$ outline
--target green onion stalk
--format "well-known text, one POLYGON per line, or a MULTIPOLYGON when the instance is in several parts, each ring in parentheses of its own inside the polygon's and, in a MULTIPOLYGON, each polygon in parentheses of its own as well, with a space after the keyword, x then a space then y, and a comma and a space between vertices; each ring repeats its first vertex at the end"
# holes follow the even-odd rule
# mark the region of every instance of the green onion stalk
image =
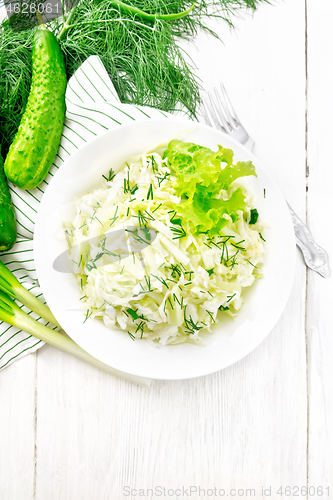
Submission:
POLYGON ((60 327, 60 326, 50 310, 47 306, 35 297, 32 293, 25 289, 22 285, 3 263, 4 262, 0 261, 0 290, 14 299, 19 301, 33 311, 38 315, 50 323, 56 326, 60 327))
POLYGON ((74 356, 85 362, 115 376, 144 387, 149 387, 152 382, 148 379, 134 376, 117 370, 101 362, 86 352, 67 336, 58 331, 54 330, 35 320, 18 306, 11 297, 17 299, 37 314, 56 326, 60 326, 52 314, 49 308, 23 287, 0 260, 0 320, 14 326, 19 329, 26 332, 48 344, 74 356))

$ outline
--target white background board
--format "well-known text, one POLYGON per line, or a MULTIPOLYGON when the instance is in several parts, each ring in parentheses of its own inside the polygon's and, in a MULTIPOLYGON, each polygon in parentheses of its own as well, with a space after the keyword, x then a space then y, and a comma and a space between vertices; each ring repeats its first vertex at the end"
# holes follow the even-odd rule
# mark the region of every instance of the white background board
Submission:
MULTIPOLYGON (((277 326, 262 345, 241 362, 212 376, 181 382, 155 382, 150 391, 118 380, 48 346, 8 367, 0 376, 1 409, 0 414, 0 498, 6 500, 95 500, 140 498, 134 495, 125 496, 124 485, 133 489, 198 487, 223 489, 232 497, 231 488, 239 490, 255 489, 255 498, 263 498, 262 489, 271 487, 270 499, 288 498, 277 493, 280 487, 322 486, 325 492, 307 497, 329 499, 328 486, 333 497, 333 361, 332 278, 326 280, 306 269, 298 252, 295 282, 289 303, 277 326)), ((333 233, 331 229, 333 106, 333 5, 331 0, 286 0, 273 6, 261 5, 255 15, 236 20, 237 31, 231 33, 225 24, 213 25, 224 40, 224 44, 202 33, 193 44, 184 46, 194 60, 205 88, 224 82, 241 119, 256 143, 254 152, 270 172, 299 216, 307 222, 316 240, 329 251, 332 263, 333 233)), ((192 499, 206 498, 201 494, 192 494, 192 499)), ((247 496, 239 491, 234 497, 247 496)), ((164 498, 188 498, 184 495, 164 498)))

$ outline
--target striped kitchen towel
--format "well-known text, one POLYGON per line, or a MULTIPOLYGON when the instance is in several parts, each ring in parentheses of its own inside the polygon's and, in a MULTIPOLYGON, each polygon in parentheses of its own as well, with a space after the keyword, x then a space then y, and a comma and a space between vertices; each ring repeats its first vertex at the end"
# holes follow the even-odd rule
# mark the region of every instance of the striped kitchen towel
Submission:
MULTIPOLYGON (((96 56, 91 56, 82 65, 71 78, 67 86, 66 97, 67 113, 61 143, 54 162, 46 179, 41 185, 31 191, 25 191, 10 185, 12 200, 16 210, 18 229, 18 240, 14 247, 9 251, 0 254, 1 259, 15 275, 22 284, 43 301, 42 291, 39 287, 34 264, 33 247, 33 239, 35 219, 41 199, 45 190, 55 174, 65 161, 83 145, 100 134, 120 125, 144 118, 167 116, 164 112, 150 108, 121 104, 112 83, 100 59, 96 56)), ((0 322, 0 370, 8 366, 13 362, 30 353, 34 352, 42 346, 43 342, 7 324, 0 322)), ((44 321, 35 316, 39 321, 44 321)))

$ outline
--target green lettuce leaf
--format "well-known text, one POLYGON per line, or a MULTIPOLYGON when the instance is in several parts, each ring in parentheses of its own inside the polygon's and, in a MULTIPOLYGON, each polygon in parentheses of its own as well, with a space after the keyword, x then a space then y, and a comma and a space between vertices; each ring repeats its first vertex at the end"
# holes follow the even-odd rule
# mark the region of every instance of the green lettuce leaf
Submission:
POLYGON ((244 211, 246 207, 245 198, 240 188, 234 191, 228 200, 217 199, 206 196, 204 197, 199 194, 195 194, 192 202, 186 200, 181 209, 181 214, 185 220, 195 227, 196 232, 207 232, 212 237, 219 234, 223 228, 230 222, 229 215, 233 221, 236 221, 238 217, 237 211, 242 210, 244 211))
POLYGON ((238 178, 251 175, 256 175, 255 168, 251 161, 238 163, 233 166, 233 151, 219 146, 217 152, 193 143, 186 143, 176 140, 170 142, 164 154, 171 171, 177 178, 175 188, 177 195, 182 197, 184 201, 179 210, 184 219, 194 226, 197 232, 207 232, 211 236, 219 233, 229 220, 226 215, 231 217, 233 221, 237 220, 237 211, 246 209, 245 198, 240 188, 234 191, 229 200, 222 200, 220 194, 222 190, 227 190, 232 182, 238 178))

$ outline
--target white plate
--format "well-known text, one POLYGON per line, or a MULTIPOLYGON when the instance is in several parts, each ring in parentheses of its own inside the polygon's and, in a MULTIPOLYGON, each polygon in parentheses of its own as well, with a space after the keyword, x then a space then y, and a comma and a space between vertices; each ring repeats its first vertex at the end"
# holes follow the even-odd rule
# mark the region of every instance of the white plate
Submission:
POLYGON ((65 163, 53 178, 44 195, 38 213, 34 239, 34 246, 37 273, 45 298, 54 315, 70 337, 85 350, 103 362, 117 369, 134 375, 158 379, 185 379, 209 374, 229 366, 244 357, 260 344, 276 324, 286 304, 292 287, 295 263, 295 241, 293 228, 286 202, 276 185, 257 159, 241 145, 222 133, 204 125, 178 119, 151 119, 119 127, 97 138, 82 148, 65 163), (217 150, 218 143, 234 150, 236 160, 253 160, 258 177, 250 180, 252 188, 257 197, 256 205, 260 214, 269 224, 269 228, 265 231, 266 247, 265 263, 262 270, 264 277, 256 282, 247 293, 246 300, 236 320, 226 317, 216 325, 214 332, 205 336, 205 347, 188 344, 155 348, 143 340, 134 341, 123 331, 107 329, 98 319, 88 319, 85 323, 79 299, 81 292, 74 276, 53 270, 53 262, 67 247, 66 241, 57 240, 57 229, 61 221, 60 215, 74 198, 83 195, 102 184, 102 175, 124 162, 131 156, 170 140, 184 130, 188 132, 183 139, 217 150))

